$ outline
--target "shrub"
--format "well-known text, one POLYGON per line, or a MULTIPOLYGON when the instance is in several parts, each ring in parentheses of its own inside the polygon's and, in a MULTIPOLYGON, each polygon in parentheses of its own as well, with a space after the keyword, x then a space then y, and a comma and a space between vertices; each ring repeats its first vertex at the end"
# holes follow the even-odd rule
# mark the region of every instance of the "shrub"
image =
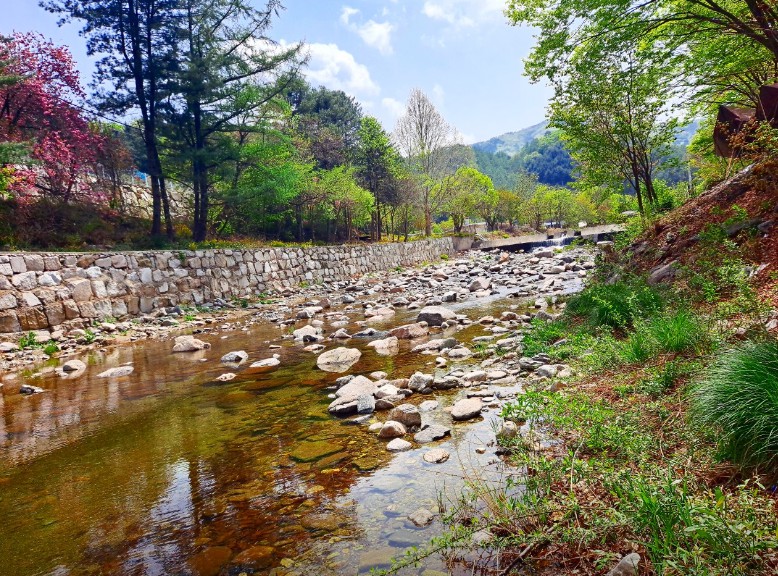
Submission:
POLYGON ((692 389, 692 414, 701 424, 713 427, 719 434, 719 448, 722 456, 742 466, 775 470, 778 460, 778 341, 750 342, 727 352, 711 367, 706 378, 692 389))
POLYGON ((588 287, 578 295, 570 299, 566 309, 567 313, 577 317, 583 317, 595 326, 610 326, 616 328, 627 328, 633 325, 636 319, 649 316, 661 310, 664 304, 662 296, 657 290, 638 280, 622 281, 611 284, 594 284, 588 287))

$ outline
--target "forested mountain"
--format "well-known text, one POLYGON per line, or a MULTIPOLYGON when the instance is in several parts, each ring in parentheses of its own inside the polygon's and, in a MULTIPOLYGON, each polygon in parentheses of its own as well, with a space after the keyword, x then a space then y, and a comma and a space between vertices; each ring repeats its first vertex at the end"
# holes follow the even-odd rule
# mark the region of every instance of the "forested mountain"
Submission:
POLYGON ((515 132, 509 132, 486 141, 476 143, 471 146, 477 151, 482 151, 490 153, 504 153, 510 156, 517 154, 520 150, 532 141, 546 134, 549 130, 547 120, 540 123, 515 132))
MULTIPOLYGON (((554 186, 567 186, 575 178, 575 162, 560 140, 557 131, 548 128, 548 122, 545 121, 516 132, 510 132, 483 142, 473 144, 478 170, 491 177, 496 189, 513 189, 518 173, 527 172, 536 175, 539 183, 554 186)), ((657 174, 659 178, 672 185, 687 179, 688 175, 687 170, 682 161, 686 148, 699 128, 699 122, 695 120, 683 127, 677 132, 671 155, 675 160, 660 168, 657 174)))
MULTIPOLYGON (((473 146, 475 152, 478 169, 491 177, 496 188, 505 189, 510 189, 514 187, 517 175, 523 171, 537 175, 539 183, 554 186, 565 186, 573 180, 574 163, 569 154, 564 147, 556 133, 547 130, 539 136, 531 139, 512 156, 503 151, 493 152, 484 149, 477 144, 473 146)), ((510 134, 521 134, 537 128, 542 125, 538 125, 522 131, 510 134)), ((497 141, 505 136, 501 136, 488 142, 497 141)))

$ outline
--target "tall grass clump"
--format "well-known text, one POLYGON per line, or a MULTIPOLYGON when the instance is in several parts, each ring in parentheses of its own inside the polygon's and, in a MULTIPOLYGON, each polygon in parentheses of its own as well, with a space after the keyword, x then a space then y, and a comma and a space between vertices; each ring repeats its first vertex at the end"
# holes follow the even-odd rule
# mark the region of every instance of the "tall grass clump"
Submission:
POLYGON ((699 353, 709 347, 711 341, 710 332, 701 319, 685 309, 667 312, 654 317, 647 321, 636 322, 635 330, 630 332, 627 338, 618 344, 618 353, 622 361, 629 364, 640 363, 661 354, 699 353))
POLYGON ((649 330, 662 352, 669 353, 700 352, 710 344, 710 333, 708 328, 699 317, 687 310, 679 310, 655 317, 649 322, 649 330))
POLYGON ((692 389, 692 415, 702 424, 713 427, 718 433, 720 451, 722 456, 739 465, 774 472, 778 466, 778 340, 769 340, 748 343, 725 353, 711 368, 706 378, 692 389))
POLYGON ((593 326, 609 326, 615 328, 627 328, 632 326, 637 319, 648 317, 662 310, 664 306, 663 298, 659 292, 642 281, 635 280, 605 284, 599 283, 591 285, 569 300, 566 310, 567 314, 588 320, 593 326))

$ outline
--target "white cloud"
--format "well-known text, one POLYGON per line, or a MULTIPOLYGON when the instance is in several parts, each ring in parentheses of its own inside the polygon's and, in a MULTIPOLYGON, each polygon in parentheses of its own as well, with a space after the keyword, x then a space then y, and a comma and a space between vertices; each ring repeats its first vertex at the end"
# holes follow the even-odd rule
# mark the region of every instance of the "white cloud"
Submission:
POLYGON ((347 6, 343 6, 340 18, 340 21, 351 31, 359 35, 365 44, 376 49, 383 55, 388 55, 393 53, 393 48, 391 39, 392 33, 395 30, 395 26, 389 22, 377 22, 371 19, 366 22, 359 24, 353 21, 352 17, 360 13, 360 10, 347 6))
POLYGON ((405 110, 405 106, 402 102, 390 97, 386 97, 381 100, 382 105, 389 113, 394 119, 398 118, 404 114, 405 110))
POLYGON ((498 16, 502 16, 505 5, 504 0, 480 0, 476 2, 469 0, 426 0, 422 8, 422 13, 430 19, 437 20, 448 24, 455 28, 462 28, 473 27, 481 22, 493 19, 498 16))
POLYGON ((395 27, 388 22, 378 23, 372 20, 368 21, 357 29, 358 34, 367 45, 378 49, 381 54, 388 55, 392 53, 393 49, 391 41, 391 35, 395 27))
POLYGON ((357 62, 352 54, 339 48, 336 44, 313 43, 308 45, 310 59, 305 74, 311 83, 323 85, 331 89, 342 90, 354 96, 361 95, 376 95, 380 93, 380 88, 373 80, 367 67, 357 62))
POLYGON ((343 24, 347 26, 350 24, 350 18, 355 15, 359 14, 360 10, 347 6, 343 6, 341 14, 340 19, 343 24))

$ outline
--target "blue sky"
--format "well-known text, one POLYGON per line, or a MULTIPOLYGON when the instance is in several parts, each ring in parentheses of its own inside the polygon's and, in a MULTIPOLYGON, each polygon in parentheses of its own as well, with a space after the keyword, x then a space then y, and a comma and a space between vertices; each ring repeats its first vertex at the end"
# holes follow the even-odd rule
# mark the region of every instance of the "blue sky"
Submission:
MULTIPOLYGON (((543 121, 550 90, 543 85, 531 85, 522 75, 522 59, 533 45, 532 30, 508 26, 503 13, 504 0, 285 0, 286 10, 274 24, 271 37, 287 43, 305 41, 310 52, 310 63, 306 73, 310 83, 344 91, 359 99, 366 113, 376 116, 390 132, 412 88, 418 87, 427 93, 447 120, 459 130, 466 142, 479 141, 543 121)), ((17 0, 4 6, 0 32, 37 31, 70 48, 79 65, 85 85, 91 77, 91 66, 76 26, 57 27, 55 18, 37 6, 36 0, 17 0)))

